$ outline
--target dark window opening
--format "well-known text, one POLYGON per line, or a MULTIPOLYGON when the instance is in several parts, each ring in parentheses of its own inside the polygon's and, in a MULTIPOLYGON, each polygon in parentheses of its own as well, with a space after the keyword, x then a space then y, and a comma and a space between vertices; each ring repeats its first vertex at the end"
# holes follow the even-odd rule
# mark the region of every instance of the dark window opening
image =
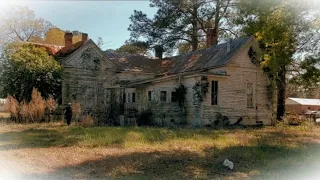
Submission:
POLYGON ((171 102, 177 102, 177 93, 175 92, 171 92, 171 102))
POLYGON ((148 101, 151 101, 151 91, 148 91, 148 101))
POLYGON ((134 104, 135 100, 135 93, 132 93, 132 101, 134 104))
POLYGON ((124 92, 123 97, 123 103, 127 102, 126 101, 126 94, 124 92))
POLYGON ((212 81, 211 92, 211 105, 218 105, 218 81, 212 81))

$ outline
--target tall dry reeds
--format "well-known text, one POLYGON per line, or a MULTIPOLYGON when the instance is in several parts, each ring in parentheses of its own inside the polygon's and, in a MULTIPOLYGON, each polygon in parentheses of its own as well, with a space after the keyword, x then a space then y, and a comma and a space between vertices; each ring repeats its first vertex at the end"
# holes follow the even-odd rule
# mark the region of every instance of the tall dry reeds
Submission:
MULTIPOLYGON (((34 88, 32 92, 31 100, 28 104, 26 101, 23 101, 19 104, 17 100, 13 97, 12 96, 8 96, 6 101, 5 108, 7 111, 11 113, 11 119, 17 121, 19 118, 19 122, 32 123, 37 122, 41 122, 45 119, 45 115, 49 115, 49 117, 51 113, 56 110, 57 104, 51 95, 47 100, 46 100, 42 97, 40 92, 35 88, 34 88), (47 111, 49 113, 44 113, 47 111)), ((48 120, 51 120, 50 116, 48 120)))
POLYGON ((8 95, 7 99, 4 105, 4 107, 5 111, 10 112, 11 116, 11 117, 15 122, 18 118, 19 108, 19 104, 17 100, 12 96, 8 95))
POLYGON ((32 94, 31 96, 31 100, 28 106, 29 106, 29 111, 31 114, 31 121, 34 122, 39 122, 44 119, 46 104, 45 100, 42 98, 40 93, 37 89, 33 88, 32 94))
POLYGON ((48 99, 46 101, 46 108, 49 112, 50 113, 51 113, 56 110, 57 106, 57 102, 54 100, 53 96, 50 95, 48 99))

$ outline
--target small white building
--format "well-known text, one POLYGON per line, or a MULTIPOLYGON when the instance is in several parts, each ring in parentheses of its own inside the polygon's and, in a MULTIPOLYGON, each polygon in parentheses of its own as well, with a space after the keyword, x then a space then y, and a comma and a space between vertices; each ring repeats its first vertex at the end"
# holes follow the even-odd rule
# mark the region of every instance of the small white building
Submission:
POLYGON ((286 109, 287 113, 301 114, 305 114, 308 111, 320 111, 320 99, 315 99, 297 98, 293 98, 289 97, 288 99, 287 97, 285 104, 286 102, 286 109))

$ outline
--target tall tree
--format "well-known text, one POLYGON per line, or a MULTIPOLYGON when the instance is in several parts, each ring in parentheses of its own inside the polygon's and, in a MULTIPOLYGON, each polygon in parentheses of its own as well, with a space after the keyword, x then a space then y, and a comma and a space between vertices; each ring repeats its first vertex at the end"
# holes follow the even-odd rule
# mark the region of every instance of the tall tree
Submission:
POLYGON ((295 70, 292 74, 294 76, 289 80, 293 83, 297 85, 301 86, 305 89, 312 88, 319 86, 320 86, 320 57, 309 56, 304 60, 299 63, 295 70))
POLYGON ((28 8, 20 6, 17 6, 4 12, 0 17, 1 26, 0 27, 0 45, 3 44, 12 42, 23 41, 27 42, 34 38, 38 37, 43 38, 48 30, 54 26, 51 23, 41 18, 36 18, 34 12, 28 8))
MULTIPOLYGON (((186 43, 191 45, 191 51, 197 50, 199 41, 204 41, 209 28, 213 28, 216 34, 221 36, 232 33, 235 34, 230 28, 232 8, 234 4, 233 0, 157 0, 150 0, 150 6, 159 9, 153 19, 146 17, 148 16, 141 11, 135 10, 131 17, 130 16, 131 23, 128 29, 131 33, 131 39, 135 40, 139 40, 139 38, 145 38, 149 43, 151 48, 155 46, 161 46, 169 53, 176 48, 182 43, 186 43)), ((213 44, 218 43, 218 35, 214 41, 213 44)))
POLYGON ((295 0, 271 0, 267 1, 253 0, 240 0, 239 7, 239 18, 237 19, 237 23, 244 25, 243 31, 247 34, 250 35, 254 34, 257 38, 264 51, 263 61, 262 64, 268 72, 273 83, 274 90, 277 90, 277 119, 281 120, 285 112, 286 82, 286 76, 288 71, 288 67, 295 61, 294 55, 298 52, 300 48, 303 49, 303 45, 302 40, 305 39, 301 34, 309 34, 312 29, 311 25, 317 18, 317 16, 307 9, 306 2, 303 2, 295 0))
POLYGON ((54 96, 56 98, 60 96, 61 90, 61 66, 56 62, 52 56, 49 56, 45 49, 34 45, 29 43, 13 43, 6 46, 2 55, 0 70, 0 82, 3 87, 1 94, 4 98, 9 94, 16 98, 19 101, 25 100, 29 101, 31 97, 32 89, 37 88, 41 92, 42 96, 46 98, 50 95, 54 96))

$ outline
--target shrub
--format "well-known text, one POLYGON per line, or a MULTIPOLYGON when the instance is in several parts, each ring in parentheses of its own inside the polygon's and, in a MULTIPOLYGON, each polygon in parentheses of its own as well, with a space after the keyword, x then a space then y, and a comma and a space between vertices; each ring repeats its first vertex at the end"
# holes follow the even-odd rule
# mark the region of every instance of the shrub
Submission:
POLYGON ((79 123, 80 126, 85 127, 92 127, 94 124, 94 120, 91 115, 88 115, 82 119, 79 123))
POLYGON ((230 124, 229 118, 226 116, 224 116, 220 113, 218 113, 216 117, 216 120, 211 122, 213 127, 222 127, 229 126, 230 124))
POLYGON ((289 125, 301 125, 304 121, 308 120, 307 119, 301 116, 294 114, 290 115, 286 115, 284 118, 284 122, 289 125))
POLYGON ((148 110, 141 111, 138 116, 137 120, 137 124, 140 126, 149 126, 154 125, 153 118, 153 113, 151 109, 146 109, 148 110))

